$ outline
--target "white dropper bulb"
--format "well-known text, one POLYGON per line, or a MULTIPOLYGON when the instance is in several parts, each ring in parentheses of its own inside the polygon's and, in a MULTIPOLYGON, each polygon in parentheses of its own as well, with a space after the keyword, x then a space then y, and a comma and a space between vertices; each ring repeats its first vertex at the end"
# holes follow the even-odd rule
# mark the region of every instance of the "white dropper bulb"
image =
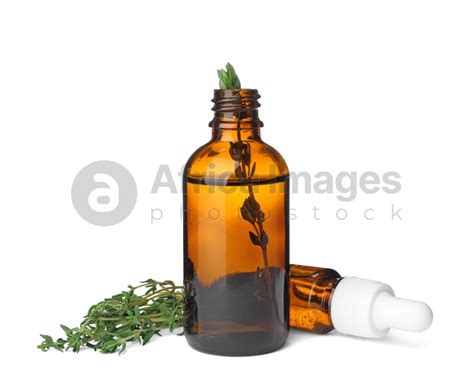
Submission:
POLYGON ((376 338, 384 336, 392 328, 416 332, 427 330, 432 323, 433 315, 429 306, 422 302, 395 297, 392 287, 379 282, 353 277, 345 277, 340 281, 335 289, 331 299, 330 310, 332 322, 335 329, 341 333, 363 337, 376 338))
POLYGON ((383 292, 377 296, 374 304, 373 313, 374 324, 380 329, 389 328, 394 328, 402 330, 417 332, 421 332, 429 328, 432 322, 433 316, 432 312, 429 306, 423 302, 398 298, 386 292, 383 292))

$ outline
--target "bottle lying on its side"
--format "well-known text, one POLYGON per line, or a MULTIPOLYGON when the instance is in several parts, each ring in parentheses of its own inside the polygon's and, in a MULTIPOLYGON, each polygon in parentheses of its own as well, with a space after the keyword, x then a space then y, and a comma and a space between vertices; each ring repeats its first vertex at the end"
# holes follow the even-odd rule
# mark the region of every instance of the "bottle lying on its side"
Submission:
POLYGON ((392 328, 416 332, 427 330, 432 323, 433 315, 429 306, 422 302, 397 298, 390 286, 379 282, 353 277, 342 277, 335 270, 298 265, 290 265, 290 327, 302 329, 324 334, 334 329, 342 333, 357 336, 371 338, 378 338, 384 336, 392 328))

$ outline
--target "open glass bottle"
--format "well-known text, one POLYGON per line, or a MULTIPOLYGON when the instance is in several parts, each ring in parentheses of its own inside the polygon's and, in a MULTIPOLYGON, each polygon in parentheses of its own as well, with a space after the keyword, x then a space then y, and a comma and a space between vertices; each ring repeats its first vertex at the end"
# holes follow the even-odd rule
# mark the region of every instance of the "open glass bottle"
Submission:
POLYGON ((189 344, 194 348, 207 353, 236 356, 262 354, 276 350, 286 343, 289 327, 289 293, 288 288, 289 264, 289 171, 284 159, 276 150, 261 140, 260 129, 263 125, 258 116, 258 91, 254 89, 233 89, 229 90, 214 90, 214 118, 210 124, 212 128, 212 139, 193 153, 185 167, 183 179, 184 201, 184 280, 186 292, 186 312, 185 335, 189 344))

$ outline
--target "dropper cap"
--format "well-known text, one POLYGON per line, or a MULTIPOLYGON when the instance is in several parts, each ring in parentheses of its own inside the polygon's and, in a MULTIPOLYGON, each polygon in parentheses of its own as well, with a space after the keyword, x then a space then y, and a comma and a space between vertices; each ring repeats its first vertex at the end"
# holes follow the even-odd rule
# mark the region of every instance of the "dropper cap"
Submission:
POLYGON ((330 307, 330 312, 333 325, 336 330, 345 334, 369 338, 379 338, 387 334, 390 329, 394 328, 408 331, 421 332, 429 328, 433 319, 433 315, 429 306, 423 302, 399 298, 395 297, 394 293, 391 287, 380 282, 353 277, 345 277, 339 282, 332 295, 330 307))

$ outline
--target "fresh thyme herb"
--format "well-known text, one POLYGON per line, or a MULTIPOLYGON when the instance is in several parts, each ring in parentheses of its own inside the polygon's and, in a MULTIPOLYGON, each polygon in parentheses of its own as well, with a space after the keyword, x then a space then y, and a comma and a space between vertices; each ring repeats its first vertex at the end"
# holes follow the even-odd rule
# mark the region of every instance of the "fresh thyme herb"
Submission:
POLYGON ((272 301, 272 306, 276 312, 272 281, 268 260, 267 246, 270 239, 264 229, 265 214, 262 209, 256 198, 250 181, 254 174, 256 169, 256 163, 251 160, 250 144, 241 140, 240 127, 237 129, 238 141, 231 143, 229 152, 232 159, 236 162, 235 167, 235 174, 237 178, 248 182, 248 188, 249 195, 244 201, 240 209, 241 214, 243 219, 251 224, 253 231, 249 231, 249 236, 251 241, 254 245, 259 246, 262 252, 263 261, 265 273, 264 277, 268 293, 272 301))
POLYGON ((229 62, 226 65, 226 70, 222 69, 217 70, 218 75, 219 79, 219 83, 220 89, 240 89, 241 87, 240 81, 237 75, 233 66, 229 62))
POLYGON ((138 342, 144 345, 155 335, 160 335, 161 329, 167 329, 172 332, 175 328, 183 326, 184 320, 184 298, 183 287, 175 285, 173 281, 165 281, 161 282, 149 279, 136 286, 129 286, 127 290, 104 300, 91 307, 79 327, 71 328, 61 325, 66 337, 55 340, 49 335, 41 335, 43 342, 38 346, 43 352, 53 348, 60 351, 69 350, 77 352, 86 347, 105 353, 111 353, 119 350, 119 354, 125 350, 128 342, 138 342), (136 291, 140 289, 140 294, 136 291))
MULTIPOLYGON (((268 259, 267 246, 270 239, 264 229, 265 215, 256 199, 250 179, 254 176, 256 169, 256 162, 252 162, 250 145, 247 141, 243 141, 241 137, 240 116, 237 125, 237 141, 230 144, 229 154, 235 163, 234 172, 237 178, 248 183, 248 189, 249 195, 244 201, 240 210, 243 219, 251 224, 253 231, 249 231, 249 235, 251 242, 255 245, 260 246, 262 253, 265 274, 264 276, 268 293, 272 301, 272 307, 275 314, 277 309, 273 289, 271 274, 268 259)), ((226 66, 227 70, 218 70, 218 74, 220 81, 220 85, 221 89, 240 89, 240 82, 233 66, 228 62, 226 66)))

